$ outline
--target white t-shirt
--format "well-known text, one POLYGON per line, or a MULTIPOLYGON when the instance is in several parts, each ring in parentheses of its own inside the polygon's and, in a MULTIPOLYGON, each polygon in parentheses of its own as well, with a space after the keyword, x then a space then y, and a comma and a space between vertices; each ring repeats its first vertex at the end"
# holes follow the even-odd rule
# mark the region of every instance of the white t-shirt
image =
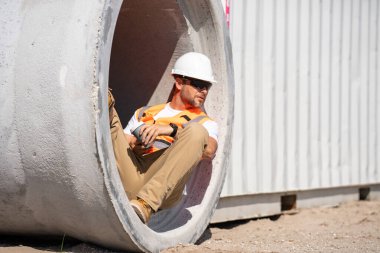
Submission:
MULTIPOLYGON (((176 110, 171 107, 169 103, 167 103, 163 109, 157 114, 154 117, 155 120, 165 117, 173 117, 178 114, 182 112, 181 110, 176 110)), ((205 127, 209 134, 209 137, 211 137, 218 141, 218 126, 216 122, 211 120, 206 120, 202 125, 205 127)), ((131 118, 124 130, 126 134, 132 135, 131 130, 136 128, 137 126, 141 124, 137 119, 135 115, 135 113, 131 118)))

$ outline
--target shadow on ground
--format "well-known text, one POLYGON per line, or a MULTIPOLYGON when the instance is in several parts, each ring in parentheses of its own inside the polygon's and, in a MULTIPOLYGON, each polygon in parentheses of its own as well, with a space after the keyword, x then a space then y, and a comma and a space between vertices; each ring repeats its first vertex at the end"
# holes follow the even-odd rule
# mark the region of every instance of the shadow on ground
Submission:
POLYGON ((113 251, 90 243, 86 243, 76 239, 70 237, 62 236, 28 236, 6 235, 2 235, 0 238, 0 247, 4 248, 11 247, 26 246, 38 250, 44 251, 57 252, 90 253, 119 253, 119 251, 113 251))

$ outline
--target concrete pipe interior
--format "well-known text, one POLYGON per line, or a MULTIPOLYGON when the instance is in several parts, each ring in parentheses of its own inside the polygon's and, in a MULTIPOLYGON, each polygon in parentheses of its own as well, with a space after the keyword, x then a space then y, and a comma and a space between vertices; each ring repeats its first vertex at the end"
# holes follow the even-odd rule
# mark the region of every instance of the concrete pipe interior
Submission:
POLYGON ((0 9, 1 25, 0 49, 1 75, 0 110, 0 132, 3 145, 0 145, 0 234, 66 235, 116 249, 156 252, 179 243, 191 243, 196 241, 207 226, 219 197, 226 171, 230 147, 230 137, 233 114, 233 78, 230 45, 221 2, 210 0, 108 0, 93 1, 89 0, 43 1, 11 0, 0 9), (210 57, 218 84, 213 85, 205 105, 206 112, 219 123, 219 146, 216 158, 211 163, 201 162, 188 183, 181 202, 173 208, 155 214, 148 226, 141 223, 131 207, 125 193, 116 167, 110 134, 107 101, 107 88, 112 87, 117 109, 125 126, 134 109, 144 105, 166 102, 173 84, 170 71, 176 59, 184 53, 190 51, 202 52, 210 57))
MULTIPOLYGON (((110 63, 109 86, 113 91, 116 102, 116 107, 124 128, 136 108, 149 104, 153 104, 166 102, 169 98, 173 83, 173 79, 170 74, 171 69, 176 59, 183 53, 195 50, 197 41, 190 36, 186 15, 189 9, 184 2, 181 8, 177 1, 147 1, 136 0, 132 1, 124 1, 121 7, 114 34, 110 63)), ((196 213, 197 206, 201 204, 211 179, 212 173, 212 164, 202 163, 197 170, 191 181, 187 186, 181 203, 169 210, 161 211, 153 217, 149 227, 156 232, 168 232, 179 228, 189 222, 196 213), (188 211, 192 208, 195 212, 188 211)), ((209 6, 203 1, 196 1, 191 8, 200 12, 209 12, 209 6)), ((202 49, 209 53, 217 46, 213 43, 213 37, 201 43, 202 49)), ((213 88, 210 93, 218 93, 222 89, 213 88)), ((214 67, 216 71, 221 71, 215 62, 214 67)), ((223 85, 223 80, 219 80, 218 85, 223 85)), ((211 104, 221 102, 213 100, 211 104)), ((196 20, 203 22, 207 20, 196 20)))

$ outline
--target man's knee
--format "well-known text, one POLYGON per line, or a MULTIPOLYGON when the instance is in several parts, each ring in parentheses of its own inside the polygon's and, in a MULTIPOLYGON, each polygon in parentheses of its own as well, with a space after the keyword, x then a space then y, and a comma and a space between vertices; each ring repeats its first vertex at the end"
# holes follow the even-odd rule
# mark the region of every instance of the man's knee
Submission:
POLYGON ((183 134, 187 136, 189 136, 192 141, 201 142, 206 142, 207 144, 208 136, 209 136, 207 131, 205 127, 198 123, 189 123, 183 130, 183 134))

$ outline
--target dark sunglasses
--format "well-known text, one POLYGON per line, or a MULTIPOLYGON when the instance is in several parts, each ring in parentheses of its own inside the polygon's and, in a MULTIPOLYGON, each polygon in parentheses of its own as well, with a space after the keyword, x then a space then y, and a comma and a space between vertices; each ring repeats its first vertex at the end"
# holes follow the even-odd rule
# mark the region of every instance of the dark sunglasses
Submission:
POLYGON ((212 85, 212 83, 210 82, 205 81, 188 77, 184 77, 182 78, 185 83, 186 83, 186 80, 188 80, 190 81, 190 85, 192 85, 192 86, 201 90, 203 90, 205 87, 208 91, 212 85))

